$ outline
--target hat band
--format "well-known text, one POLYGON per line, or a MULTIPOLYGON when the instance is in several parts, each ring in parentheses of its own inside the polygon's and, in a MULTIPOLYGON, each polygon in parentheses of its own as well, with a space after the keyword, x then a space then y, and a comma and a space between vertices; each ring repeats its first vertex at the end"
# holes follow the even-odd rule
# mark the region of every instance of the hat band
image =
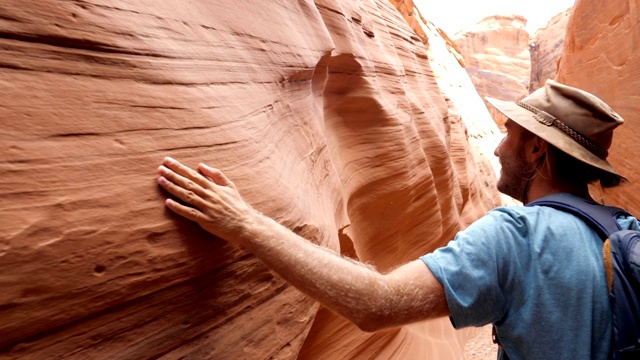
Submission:
POLYGON ((608 151, 600 147, 584 136, 550 114, 533 106, 521 101, 516 102, 516 104, 521 107, 533 113, 534 113, 534 118, 539 122, 547 126, 554 126, 572 138, 572 139, 585 148, 596 156, 604 160, 608 155, 608 151))

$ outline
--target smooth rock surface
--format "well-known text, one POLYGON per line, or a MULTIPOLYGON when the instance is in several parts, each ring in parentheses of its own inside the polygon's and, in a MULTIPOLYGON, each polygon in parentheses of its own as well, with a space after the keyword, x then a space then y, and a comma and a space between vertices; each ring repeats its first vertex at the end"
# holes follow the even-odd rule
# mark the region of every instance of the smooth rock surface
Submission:
POLYGON ((640 217, 640 169, 637 164, 637 146, 640 130, 640 0, 615 0, 604 2, 593 0, 578 0, 568 24, 563 54, 559 64, 558 81, 589 90, 610 105, 625 119, 625 123, 616 130, 609 158, 616 169, 630 180, 630 184, 614 189, 607 190, 602 194, 595 192, 607 203, 624 207, 640 217))
POLYGON ((555 79, 558 67, 558 63, 562 54, 567 24, 574 8, 570 8, 550 19, 545 28, 538 29, 531 37, 530 45, 531 63, 531 76, 529 86, 530 93, 543 86, 547 79, 555 79))
POLYGON ((249 253, 212 236, 165 210, 155 171, 163 156, 170 155, 194 167, 201 161, 224 170, 253 206, 309 240, 360 259, 386 271, 447 243, 456 232, 501 202, 490 162, 467 140, 481 120, 466 122, 439 88, 424 45, 389 1, 380 0, 346 1, 188 1, 1 1, 0 5, 0 198, 0 358, 129 359, 265 359, 322 358, 447 359, 457 356, 472 332, 454 332, 447 318, 373 334, 363 333, 294 289, 249 253))
MULTIPOLYGON (((528 86, 531 69, 529 47, 529 35, 526 29, 526 19, 518 15, 496 15, 487 17, 477 24, 454 35, 453 39, 462 53, 468 72, 478 92, 483 97, 487 96, 504 100, 519 100, 528 94, 528 86)), ((487 107, 498 125, 502 126, 507 119, 485 101, 487 107)))

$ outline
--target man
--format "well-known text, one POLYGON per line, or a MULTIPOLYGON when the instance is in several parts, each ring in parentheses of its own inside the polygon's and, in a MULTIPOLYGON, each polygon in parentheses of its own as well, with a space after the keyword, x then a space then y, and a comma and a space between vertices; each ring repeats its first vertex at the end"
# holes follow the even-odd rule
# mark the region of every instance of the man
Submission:
MULTIPOLYGON (((460 233, 447 246, 400 267, 388 274, 381 274, 371 267, 340 256, 303 239, 274 221, 258 213, 243 200, 234 184, 219 171, 200 163, 197 172, 167 157, 158 169, 160 185, 189 206, 167 199, 165 205, 178 214, 196 222, 212 234, 245 247, 296 287, 353 322, 366 332, 448 315, 456 328, 494 323, 503 348, 498 356, 506 354, 512 359, 606 359, 611 349, 612 316, 601 257, 602 241, 591 228, 573 215, 547 207, 535 206, 498 207, 460 233)), ((509 118, 506 124, 507 134, 494 153, 503 165, 497 189, 525 203, 562 191, 590 200, 587 184, 598 180, 605 187, 615 186, 625 181, 606 160, 614 129, 623 122, 622 118, 603 102, 589 93, 549 80, 544 87, 517 103, 488 99, 492 104, 509 118)), ((617 220, 624 228, 640 228, 634 217, 617 220)))

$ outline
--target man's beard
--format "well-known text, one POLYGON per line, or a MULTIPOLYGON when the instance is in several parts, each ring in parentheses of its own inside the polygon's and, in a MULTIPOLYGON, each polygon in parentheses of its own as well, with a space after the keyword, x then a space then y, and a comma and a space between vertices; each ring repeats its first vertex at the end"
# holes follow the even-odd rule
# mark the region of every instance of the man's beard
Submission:
POLYGON ((526 160, 522 149, 519 149, 515 155, 510 157, 503 157, 499 160, 502 166, 501 174, 497 184, 498 191, 515 199, 521 202, 525 202, 527 188, 531 180, 534 176, 535 171, 535 167, 526 160))

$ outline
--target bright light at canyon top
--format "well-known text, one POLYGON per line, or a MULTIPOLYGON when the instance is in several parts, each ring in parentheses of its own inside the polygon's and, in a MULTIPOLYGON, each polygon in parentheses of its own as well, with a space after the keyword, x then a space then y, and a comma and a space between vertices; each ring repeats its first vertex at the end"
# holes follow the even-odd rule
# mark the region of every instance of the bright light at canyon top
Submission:
POLYGON ((554 16, 573 6, 576 0, 414 0, 415 5, 425 18, 444 30, 450 36, 477 23, 487 16, 516 14, 524 16, 527 20, 527 31, 531 34, 540 28, 545 27, 548 21, 554 16))

